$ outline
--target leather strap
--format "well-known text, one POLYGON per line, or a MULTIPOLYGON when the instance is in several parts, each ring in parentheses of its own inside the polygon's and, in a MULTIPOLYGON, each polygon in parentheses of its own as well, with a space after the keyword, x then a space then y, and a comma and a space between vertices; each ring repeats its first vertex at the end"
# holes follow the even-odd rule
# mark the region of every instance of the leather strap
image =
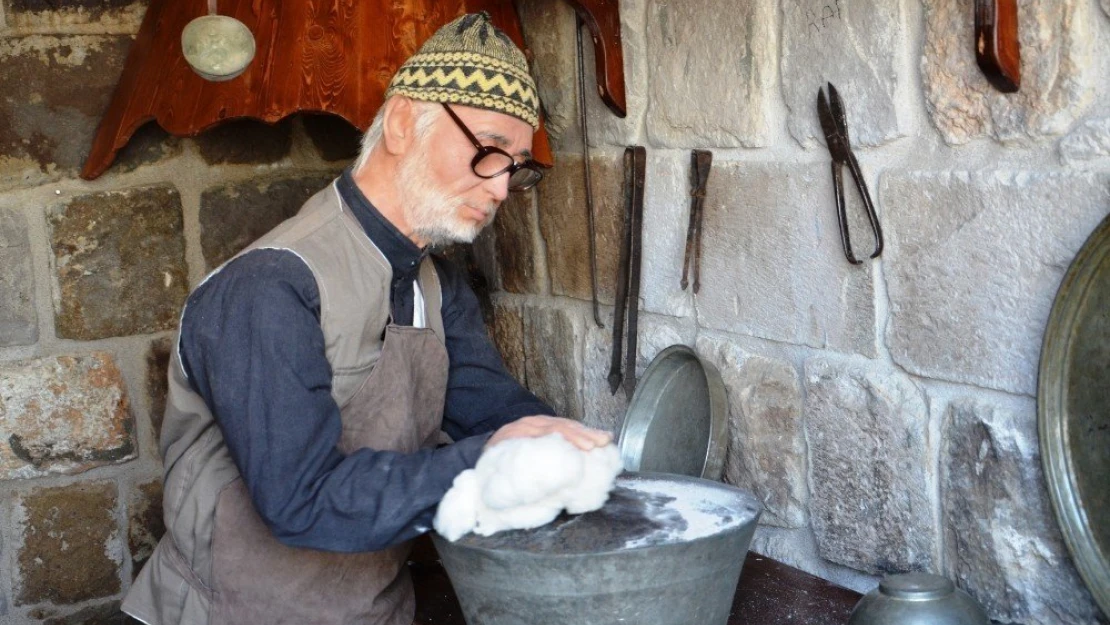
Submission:
POLYGON ((686 290, 689 284, 688 276, 690 272, 691 256, 693 256, 693 291, 696 295, 700 289, 700 270, 702 227, 704 212, 704 202, 707 190, 707 183, 712 161, 712 153, 705 150, 694 150, 691 154, 691 192, 692 200, 681 281, 681 289, 686 290))
POLYGON ((623 385, 628 399, 632 398, 637 382, 636 373, 638 318, 642 257, 642 240, 643 200, 645 183, 646 151, 641 145, 633 148, 633 186, 629 286, 627 310, 627 346, 625 356, 625 367, 623 385))
POLYGON ((624 158, 624 208, 616 287, 610 368, 607 378, 611 393, 615 394, 620 387, 623 377, 621 372, 624 322, 628 293, 629 268, 630 262, 633 191, 633 147, 625 149, 624 158))
POLYGON ((629 400, 634 393, 636 384, 636 372, 638 313, 642 256, 642 235, 643 205, 646 165, 646 150, 639 146, 626 148, 624 156, 625 176, 625 206, 614 317, 613 338, 613 348, 608 379, 611 392, 615 394, 622 385, 629 400), (622 348, 626 316, 627 320, 627 348, 623 350, 624 370, 622 374, 622 348))

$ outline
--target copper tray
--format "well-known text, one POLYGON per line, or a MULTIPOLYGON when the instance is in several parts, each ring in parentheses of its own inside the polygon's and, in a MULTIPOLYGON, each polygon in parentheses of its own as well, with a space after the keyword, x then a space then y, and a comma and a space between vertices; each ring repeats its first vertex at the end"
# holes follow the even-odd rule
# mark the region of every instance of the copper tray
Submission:
POLYGON ((1066 542, 1078 570, 1103 612, 1110 615, 1110 449, 1110 218, 1109 214, 1090 236, 1072 263, 1058 291, 1049 320, 1042 349, 1038 385, 1038 418, 1041 452, 1052 503, 1066 542))

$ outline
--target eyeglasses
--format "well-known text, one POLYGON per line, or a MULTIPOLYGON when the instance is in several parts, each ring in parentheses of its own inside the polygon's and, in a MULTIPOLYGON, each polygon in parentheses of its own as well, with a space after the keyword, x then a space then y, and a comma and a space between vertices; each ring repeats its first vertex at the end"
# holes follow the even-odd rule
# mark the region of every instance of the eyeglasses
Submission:
POLYGON ((524 191, 532 188, 543 178, 543 174, 535 160, 529 159, 518 163, 513 156, 498 147, 482 145, 447 103, 441 103, 447 112, 477 150, 477 153, 471 161, 471 167, 475 175, 484 179, 490 179, 508 173, 509 177, 508 190, 513 191, 524 191))

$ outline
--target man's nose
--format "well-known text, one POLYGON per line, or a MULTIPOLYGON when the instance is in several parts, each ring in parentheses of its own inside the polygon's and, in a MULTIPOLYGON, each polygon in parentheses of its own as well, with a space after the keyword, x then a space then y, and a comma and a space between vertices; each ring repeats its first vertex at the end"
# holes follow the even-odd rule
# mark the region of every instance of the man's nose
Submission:
POLYGON ((487 180, 487 187, 493 198, 499 203, 503 202, 507 197, 509 193, 508 187, 509 185, 510 174, 506 173, 487 180))

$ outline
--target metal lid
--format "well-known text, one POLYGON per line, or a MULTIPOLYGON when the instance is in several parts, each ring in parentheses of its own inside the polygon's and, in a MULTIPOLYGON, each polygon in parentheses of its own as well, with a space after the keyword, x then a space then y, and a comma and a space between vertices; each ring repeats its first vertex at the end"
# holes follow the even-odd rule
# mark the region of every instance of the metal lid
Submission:
POLYGON ((891 575, 886 577, 880 582, 879 589, 882 594, 895 598, 911 600, 930 600, 943 598, 953 593, 955 589, 954 584, 946 578, 936 575, 924 573, 908 573, 910 574, 891 575))
POLYGON ((618 443, 625 469, 632 471, 646 471, 684 475, 714 480, 721 479, 727 442, 728 410, 727 397, 722 379, 716 367, 701 358, 686 345, 674 345, 660 352, 646 370, 637 387, 625 416, 618 443))
POLYGON ((1040 449, 1052 503, 1064 537, 1079 573, 1104 613, 1110 615, 1110 490, 1105 486, 1110 478, 1110 373, 1110 265, 1110 218, 1109 214, 1090 236, 1073 261, 1062 281, 1049 318, 1041 353, 1037 396, 1040 449))

